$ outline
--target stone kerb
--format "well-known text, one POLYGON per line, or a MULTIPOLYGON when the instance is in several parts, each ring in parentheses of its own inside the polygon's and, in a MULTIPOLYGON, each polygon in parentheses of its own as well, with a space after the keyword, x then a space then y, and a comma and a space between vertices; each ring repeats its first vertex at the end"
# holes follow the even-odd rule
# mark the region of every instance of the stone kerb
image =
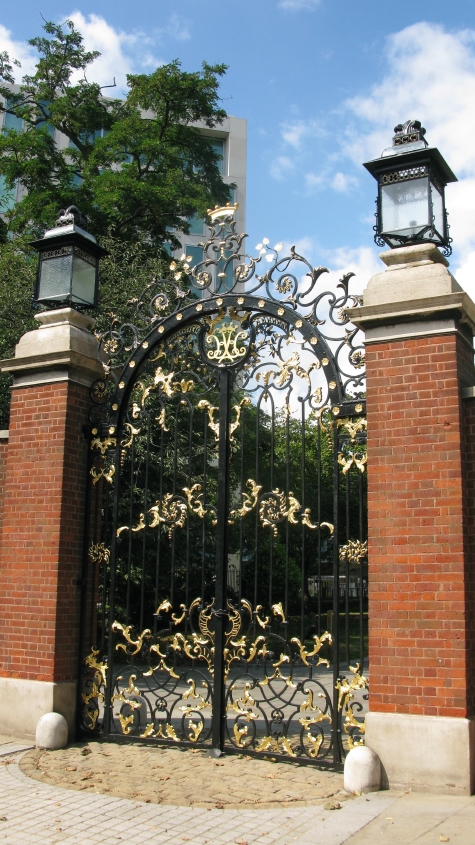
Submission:
POLYGON ((1 370, 13 374, 8 450, 6 459, 0 578, 0 598, 4 636, 0 652, 0 716, 4 732, 19 736, 34 736, 38 719, 45 713, 56 711, 66 718, 71 735, 74 730, 75 713, 87 458, 87 443, 84 432, 90 406, 89 387, 102 371, 97 358, 97 343, 89 328, 92 320, 72 309, 66 308, 38 314, 39 328, 23 336, 15 349, 15 357, 1 363, 1 370))
POLYGON ((474 528, 467 522, 467 475, 475 456, 467 451, 463 402, 475 383, 473 336, 475 329, 475 305, 449 272, 447 261, 433 245, 395 249, 380 255, 388 269, 369 280, 362 306, 349 311, 350 319, 365 330, 367 382, 368 457, 370 710, 366 724, 367 745, 381 757, 385 785, 468 793, 475 790, 475 731, 473 653, 475 595, 473 585, 471 548, 467 540, 474 528))

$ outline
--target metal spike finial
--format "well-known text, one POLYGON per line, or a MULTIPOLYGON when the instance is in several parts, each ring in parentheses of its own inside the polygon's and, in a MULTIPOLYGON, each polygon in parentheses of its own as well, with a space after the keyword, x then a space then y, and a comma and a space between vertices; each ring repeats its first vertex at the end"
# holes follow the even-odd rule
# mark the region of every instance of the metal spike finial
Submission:
POLYGON ((87 231, 87 217, 74 205, 72 205, 67 208, 60 211, 60 214, 56 222, 56 226, 60 227, 69 225, 72 223, 87 231))
POLYGON ((406 123, 396 125, 394 129, 393 146, 398 146, 423 140, 427 144, 424 137, 426 133, 426 130, 418 120, 411 119, 404 122, 406 123))

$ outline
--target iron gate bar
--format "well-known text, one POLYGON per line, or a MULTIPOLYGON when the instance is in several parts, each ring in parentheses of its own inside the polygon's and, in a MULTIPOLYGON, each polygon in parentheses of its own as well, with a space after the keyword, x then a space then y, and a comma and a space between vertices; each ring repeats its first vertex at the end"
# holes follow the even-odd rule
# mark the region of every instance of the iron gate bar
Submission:
POLYGON ((216 550, 216 570, 215 599, 216 607, 214 611, 215 629, 214 646, 215 650, 214 665, 214 688, 212 718, 212 744, 214 755, 219 756, 224 749, 225 737, 225 669, 224 656, 226 624, 228 620, 228 613, 226 608, 227 596, 229 484, 230 443, 229 432, 230 419, 231 389, 233 375, 227 368, 219 372, 219 451, 216 550))

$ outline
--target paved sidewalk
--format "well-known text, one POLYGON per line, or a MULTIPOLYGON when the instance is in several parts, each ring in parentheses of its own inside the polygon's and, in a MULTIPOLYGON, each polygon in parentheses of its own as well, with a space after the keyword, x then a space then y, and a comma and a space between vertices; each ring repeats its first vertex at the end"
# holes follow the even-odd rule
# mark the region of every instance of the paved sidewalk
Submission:
POLYGON ((371 845, 377 842, 383 845, 438 845, 441 841, 459 845, 475 845, 475 797, 469 798, 410 793, 382 792, 359 797, 344 804, 340 810, 325 810, 322 806, 290 807, 267 809, 225 810, 158 805, 54 787, 26 777, 18 766, 23 751, 30 747, 24 741, 0 736, 0 843, 7 845, 118 845, 140 842, 140 845, 207 845, 315 845, 371 845))
POLYGON ((255 845, 339 845, 390 806, 398 795, 382 793, 359 797, 344 804, 340 810, 326 810, 321 806, 268 809, 225 810, 159 805, 53 787, 26 777, 18 766, 22 750, 29 746, 0 737, 0 844, 5 845, 52 845, 63 842, 67 845, 115 845, 138 842, 142 845, 206 845, 233 845, 240 843, 255 845))

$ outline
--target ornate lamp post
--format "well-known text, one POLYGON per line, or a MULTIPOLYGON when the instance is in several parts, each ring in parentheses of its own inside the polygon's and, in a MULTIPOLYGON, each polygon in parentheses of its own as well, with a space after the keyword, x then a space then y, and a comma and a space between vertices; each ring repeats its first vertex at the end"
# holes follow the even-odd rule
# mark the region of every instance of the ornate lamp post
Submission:
POLYGON ((458 180, 437 148, 429 147, 424 137, 426 132, 419 121, 410 120, 395 127, 392 147, 385 149, 380 157, 363 164, 378 182, 378 194, 375 233, 375 241, 380 246, 387 245, 394 248, 406 245, 432 243, 442 248, 445 255, 451 255, 451 241, 445 205, 445 186, 458 180))
POLYGON ((42 239, 30 243, 39 253, 39 261, 35 293, 35 301, 53 308, 69 306, 79 310, 83 308, 96 306, 98 295, 98 271, 99 259, 107 254, 107 250, 100 247, 93 235, 87 231, 85 218, 74 205, 61 212, 55 227, 47 231, 42 239))

